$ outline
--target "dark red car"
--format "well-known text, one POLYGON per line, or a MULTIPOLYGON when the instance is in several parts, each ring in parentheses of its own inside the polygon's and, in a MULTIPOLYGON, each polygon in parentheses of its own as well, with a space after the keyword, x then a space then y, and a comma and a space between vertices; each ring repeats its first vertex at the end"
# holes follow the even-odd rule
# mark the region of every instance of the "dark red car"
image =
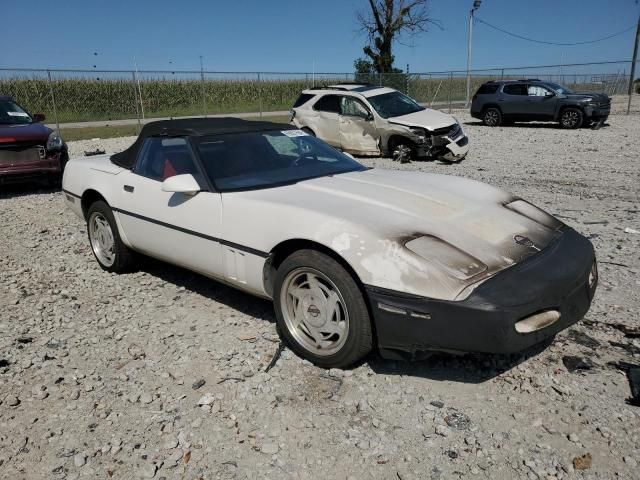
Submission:
POLYGON ((9 97, 0 96, 0 184, 13 183, 29 180, 42 180, 52 184, 60 181, 64 167, 68 159, 67 147, 58 133, 40 123, 44 120, 44 115, 40 114, 31 115, 24 109, 9 97))

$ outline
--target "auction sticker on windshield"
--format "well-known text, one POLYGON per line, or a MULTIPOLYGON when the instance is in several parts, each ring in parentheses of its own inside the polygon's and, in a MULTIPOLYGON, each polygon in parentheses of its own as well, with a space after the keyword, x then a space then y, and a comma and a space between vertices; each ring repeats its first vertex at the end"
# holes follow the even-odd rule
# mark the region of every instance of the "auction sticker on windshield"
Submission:
POLYGON ((26 117, 30 116, 26 113, 24 112, 12 112, 8 111, 10 112, 6 112, 9 116, 20 117, 26 117))
POLYGON ((289 137, 293 138, 295 137, 308 136, 308 134, 301 130, 287 130, 285 131, 281 131, 281 133, 289 137))

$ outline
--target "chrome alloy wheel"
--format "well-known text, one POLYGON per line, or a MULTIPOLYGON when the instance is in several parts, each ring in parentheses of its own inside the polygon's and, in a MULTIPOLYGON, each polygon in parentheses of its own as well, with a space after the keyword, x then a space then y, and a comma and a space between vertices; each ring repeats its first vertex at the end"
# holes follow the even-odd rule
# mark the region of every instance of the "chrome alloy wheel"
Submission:
POLYGON ((342 295, 334 283, 325 275, 319 271, 311 268, 303 267, 291 271, 284 280, 280 298, 282 312, 286 327, 291 335, 300 345, 313 354, 321 356, 327 356, 337 353, 346 342, 349 330, 349 315, 342 295))
POLYGON ((579 121, 579 113, 573 110, 567 110, 562 115, 562 122, 563 126, 570 128, 575 128, 579 121))
POLYGON ((489 126, 496 126, 498 123, 498 113, 494 110, 489 110, 484 114, 484 119, 485 123, 489 126))
POLYGON ((98 260, 106 267, 111 267, 115 261, 115 242, 113 233, 110 225, 107 219, 99 212, 93 212, 89 220, 89 236, 92 249, 98 260))

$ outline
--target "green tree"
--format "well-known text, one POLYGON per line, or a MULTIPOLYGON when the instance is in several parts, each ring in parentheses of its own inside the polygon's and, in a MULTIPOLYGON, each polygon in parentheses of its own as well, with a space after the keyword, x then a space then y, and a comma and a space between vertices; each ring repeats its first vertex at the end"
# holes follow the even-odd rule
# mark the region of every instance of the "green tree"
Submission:
MULTIPOLYGON (((368 43, 363 49, 364 54, 370 59, 369 63, 373 66, 378 73, 401 73, 401 70, 394 68, 394 57, 392 53, 393 43, 407 36, 411 36, 426 31, 431 24, 440 25, 428 13, 429 0, 369 0, 369 9, 359 12, 357 18, 360 28, 368 37, 368 43)), ((359 59, 355 63, 368 61, 365 59, 359 59)))

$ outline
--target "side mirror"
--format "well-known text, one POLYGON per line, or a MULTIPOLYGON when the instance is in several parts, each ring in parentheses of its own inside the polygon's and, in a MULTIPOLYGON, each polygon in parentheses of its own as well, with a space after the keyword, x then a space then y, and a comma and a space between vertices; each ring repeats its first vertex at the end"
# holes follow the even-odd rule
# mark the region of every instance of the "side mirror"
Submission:
POLYGON ((547 97, 552 97, 556 95, 552 92, 548 91, 546 91, 544 96, 547 97))
POLYGON ((35 113, 32 118, 34 122, 43 122, 45 119, 45 115, 41 113, 35 113))
POLYGON ((371 112, 367 112, 367 115, 365 119, 370 122, 374 120, 374 117, 372 113, 371 112))
POLYGON ((181 193, 192 196, 201 191, 201 187, 196 180, 191 174, 182 174, 170 177, 163 181, 161 185, 161 189, 166 192, 181 193))

